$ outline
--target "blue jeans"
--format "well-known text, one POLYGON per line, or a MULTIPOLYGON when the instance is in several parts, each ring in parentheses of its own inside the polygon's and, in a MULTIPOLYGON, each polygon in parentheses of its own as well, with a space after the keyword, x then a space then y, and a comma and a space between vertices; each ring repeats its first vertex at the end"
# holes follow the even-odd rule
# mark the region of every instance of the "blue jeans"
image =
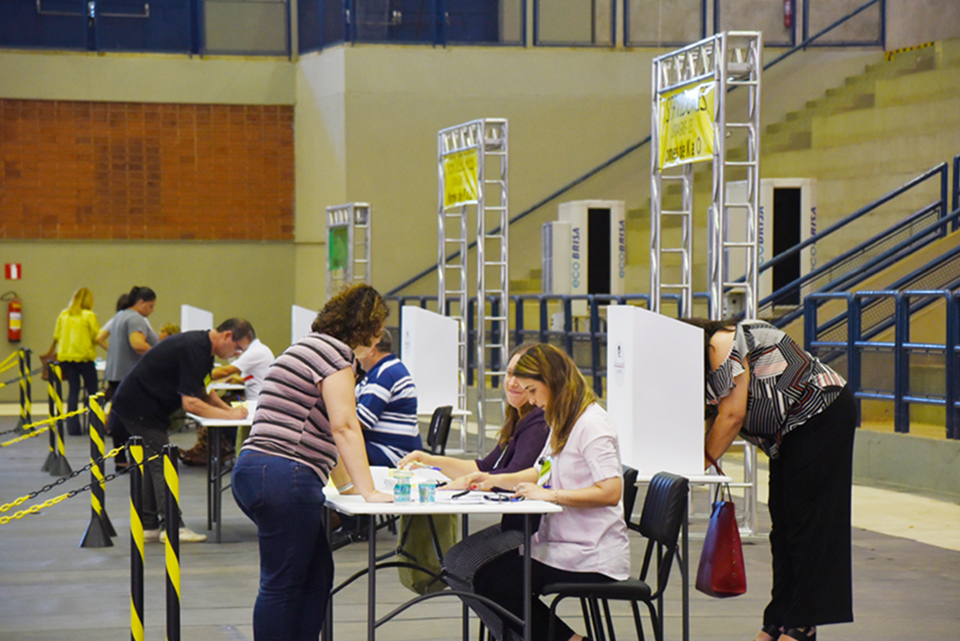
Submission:
POLYGON ((323 517, 325 500, 322 481, 310 467, 286 458, 246 450, 242 451, 234 467, 232 477, 232 490, 239 507, 257 525, 260 551, 260 585, 253 616, 254 641, 315 641, 319 638, 331 591, 334 570, 332 554, 324 531, 323 517))

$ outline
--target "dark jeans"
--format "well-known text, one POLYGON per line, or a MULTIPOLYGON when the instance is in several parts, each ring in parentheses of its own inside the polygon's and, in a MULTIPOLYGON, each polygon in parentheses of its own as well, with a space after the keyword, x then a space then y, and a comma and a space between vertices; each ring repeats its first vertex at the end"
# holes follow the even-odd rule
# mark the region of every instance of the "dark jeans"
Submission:
MULTIPOLYGON (((474 575, 474 588, 476 593, 489 598, 523 620, 523 559, 516 549, 483 566, 474 575)), ((532 588, 533 596, 531 614, 533 638, 539 641, 547 639, 549 620, 549 607, 537 597, 546 585, 558 582, 600 583, 613 581, 613 579, 598 573, 575 572, 557 569, 533 559, 532 564, 532 588)), ((555 626, 555 633, 552 641, 567 641, 575 632, 558 617, 555 626)))
POLYGON ((254 641, 318 641, 330 595, 334 573, 333 559, 324 530, 323 518, 325 499, 322 481, 310 467, 286 458, 246 450, 242 451, 233 469, 232 490, 237 503, 246 515, 257 525, 260 555, 260 585, 253 615, 254 641))
POLYGON ((851 518, 852 457, 857 413, 853 393, 846 387, 839 397, 823 411, 783 437, 779 457, 770 461, 769 508, 772 521, 770 540, 773 563, 773 582, 770 602, 764 613, 764 624, 790 628, 852 621, 851 518))
MULTIPOLYGON (((156 529, 161 528, 166 516, 166 483, 163 470, 163 447, 170 443, 167 431, 143 426, 136 423, 125 423, 115 412, 111 412, 109 422, 111 433, 115 434, 118 427, 125 432, 143 438, 145 466, 143 477, 143 499, 141 513, 143 529, 156 529), (157 458, 150 460, 155 454, 161 454, 157 458)), ((179 518, 179 526, 183 527, 182 513, 179 518)))
MULTIPOLYGON (((79 396, 81 387, 81 378, 89 396, 91 397, 98 393, 98 377, 94 361, 74 362, 64 361, 60 363, 62 372, 69 386, 67 401, 67 412, 71 413, 78 409, 79 396)), ((73 416, 68 418, 66 422, 68 435, 81 435, 81 425, 79 416, 73 416)))
MULTIPOLYGON (((122 423, 111 421, 108 421, 108 431, 112 439, 114 448, 120 448, 124 446, 130 438, 130 434, 122 423)), ((105 405, 112 400, 112 398, 119 386, 119 381, 109 381, 106 389, 103 403, 105 405)), ((125 449, 115 457, 115 463, 121 465, 126 465, 128 462, 125 449)))

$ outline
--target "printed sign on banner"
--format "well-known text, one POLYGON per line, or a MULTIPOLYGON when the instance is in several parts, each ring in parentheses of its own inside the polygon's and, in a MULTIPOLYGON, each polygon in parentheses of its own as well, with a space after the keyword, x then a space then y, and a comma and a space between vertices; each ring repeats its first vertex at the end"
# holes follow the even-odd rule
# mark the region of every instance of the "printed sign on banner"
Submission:
POLYGON ((714 147, 715 81, 711 80, 697 85, 672 91, 661 96, 659 100, 659 169, 712 160, 714 147))
POLYGON ((443 179, 444 197, 444 208, 476 202, 478 198, 479 152, 475 148, 451 154, 443 158, 444 175, 443 179))

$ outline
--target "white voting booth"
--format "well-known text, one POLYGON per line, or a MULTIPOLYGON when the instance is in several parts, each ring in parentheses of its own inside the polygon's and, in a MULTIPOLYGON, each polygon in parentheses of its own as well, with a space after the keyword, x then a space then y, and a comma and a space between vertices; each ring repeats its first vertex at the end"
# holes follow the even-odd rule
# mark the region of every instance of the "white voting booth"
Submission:
POLYGON ((210 330, 214 329, 214 317, 212 312, 199 308, 184 304, 181 307, 181 331, 202 330, 210 330))
POLYGON ((417 389, 418 399, 418 413, 426 414, 441 406, 449 405, 456 409, 465 409, 458 407, 458 382, 459 378, 458 347, 459 328, 456 320, 415 306, 403 306, 401 310, 402 338, 402 360, 410 372, 417 389))
POLYGON ((608 309, 607 411, 617 426, 623 463, 638 469, 640 477, 649 477, 662 470, 689 477, 704 475, 704 378, 703 333, 701 329, 662 315, 629 305, 610 305, 608 309))
POLYGON ((297 342, 311 332, 312 325, 317 316, 317 312, 313 310, 296 305, 292 305, 291 310, 291 345, 297 342))

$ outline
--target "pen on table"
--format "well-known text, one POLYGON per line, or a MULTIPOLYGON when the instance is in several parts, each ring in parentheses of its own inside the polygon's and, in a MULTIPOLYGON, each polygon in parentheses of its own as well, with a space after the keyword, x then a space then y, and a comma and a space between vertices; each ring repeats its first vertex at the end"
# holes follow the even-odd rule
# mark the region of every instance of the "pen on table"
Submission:
POLYGON ((471 491, 470 489, 466 489, 453 495, 451 499, 455 499, 466 495, 471 491))

